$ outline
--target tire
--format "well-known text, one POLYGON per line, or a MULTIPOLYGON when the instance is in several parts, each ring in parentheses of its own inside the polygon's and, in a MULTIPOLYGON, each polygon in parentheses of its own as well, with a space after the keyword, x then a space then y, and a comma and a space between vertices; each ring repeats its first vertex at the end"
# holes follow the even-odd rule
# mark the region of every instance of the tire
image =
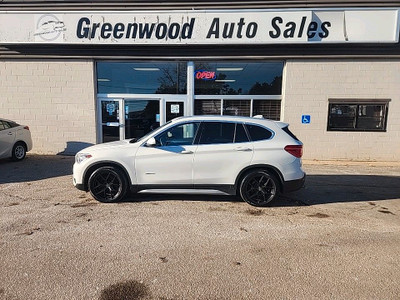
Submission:
POLYGON ((13 147, 12 152, 12 159, 15 161, 21 161, 25 158, 27 149, 26 148, 25 144, 21 142, 17 142, 13 147))
POLYGON ((111 166, 105 166, 97 169, 90 175, 88 183, 88 187, 92 197, 98 201, 106 203, 118 202, 122 200, 125 196, 127 191, 128 186, 128 182, 126 177, 124 173, 119 169, 111 166))
POLYGON ((240 183, 239 189, 240 197, 246 202, 253 206, 264 207, 270 205, 273 200, 278 196, 279 190, 279 182, 275 176, 265 170, 254 170, 244 176, 240 183))

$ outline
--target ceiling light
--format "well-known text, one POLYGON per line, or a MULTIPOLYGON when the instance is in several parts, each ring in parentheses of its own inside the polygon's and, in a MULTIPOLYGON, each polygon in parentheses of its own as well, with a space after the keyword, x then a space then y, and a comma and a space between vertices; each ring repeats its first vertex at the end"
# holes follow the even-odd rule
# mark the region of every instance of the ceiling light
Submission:
POLYGON ((97 81, 100 82, 108 82, 112 80, 105 78, 104 78, 98 78, 97 81))
POLYGON ((158 68, 134 68, 135 71, 160 71, 160 69, 158 68))
POLYGON ((217 68, 217 71, 241 71, 244 69, 242 68, 217 68))
POLYGON ((221 79, 219 80, 215 80, 215 82, 234 82, 237 80, 229 80, 225 79, 221 79))

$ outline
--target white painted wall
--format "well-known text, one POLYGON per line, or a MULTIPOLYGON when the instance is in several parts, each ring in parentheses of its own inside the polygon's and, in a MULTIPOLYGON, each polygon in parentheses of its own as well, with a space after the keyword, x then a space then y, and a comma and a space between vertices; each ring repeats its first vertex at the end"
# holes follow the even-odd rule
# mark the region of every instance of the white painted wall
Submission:
POLYGON ((305 143, 304 154, 304 159, 333 160, 341 159, 346 160, 395 161, 400 161, 400 60, 368 61, 362 61, 340 60, 336 61, 318 60, 312 61, 288 60, 286 66, 284 81, 284 121, 290 123, 290 128, 305 143), (328 98, 354 98, 369 99, 373 98, 390 99, 387 126, 387 132, 337 132, 327 131, 328 103, 328 98), (311 115, 311 124, 306 125, 301 123, 302 114, 311 115))
POLYGON ((93 61, 89 60, 69 61, 50 61, 36 60, 6 61, 2 60, 0 64, 0 117, 10 119, 30 127, 33 140, 33 153, 47 153, 74 152, 87 143, 96 143, 96 135, 93 61))
MULTIPOLYGON (((283 95, 283 121, 290 123, 290 128, 305 144, 304 159, 333 160, 340 159, 347 160, 400 161, 400 60, 370 61, 332 60, 288 60, 285 67, 283 95), (370 98, 390 99, 387 132, 327 132, 328 98, 370 98), (303 114, 311 114, 311 124, 305 125, 300 122, 303 114)), ((30 126, 34 143, 33 153, 59 153, 67 150, 73 152, 87 143, 96 143, 96 129, 94 63, 90 60, 67 61, 19 60, 2 60, 0 64, 0 117, 11 119, 30 126)))

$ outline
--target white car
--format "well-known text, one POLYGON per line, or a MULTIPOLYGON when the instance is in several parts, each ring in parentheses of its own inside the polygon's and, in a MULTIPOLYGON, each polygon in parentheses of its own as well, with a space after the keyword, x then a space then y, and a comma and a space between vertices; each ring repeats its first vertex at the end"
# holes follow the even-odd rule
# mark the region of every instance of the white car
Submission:
POLYGON ((304 185, 305 174, 301 167, 302 143, 290 132, 286 123, 257 118, 230 116, 196 116, 192 117, 181 117, 173 120, 138 140, 134 139, 101 144, 89 147, 76 154, 73 172, 73 183, 79 189, 90 192, 95 199, 102 202, 117 202, 124 198, 128 190, 132 192, 156 189, 195 189, 218 190, 233 195, 237 195, 250 204, 256 206, 266 206, 280 193, 299 189, 304 185))
POLYGON ((32 140, 30 131, 28 126, 22 125, 17 124, 16 122, 4 119, 0 119, 0 158, 11 158, 16 161, 20 161, 24 159, 26 155, 26 153, 32 149, 32 140))

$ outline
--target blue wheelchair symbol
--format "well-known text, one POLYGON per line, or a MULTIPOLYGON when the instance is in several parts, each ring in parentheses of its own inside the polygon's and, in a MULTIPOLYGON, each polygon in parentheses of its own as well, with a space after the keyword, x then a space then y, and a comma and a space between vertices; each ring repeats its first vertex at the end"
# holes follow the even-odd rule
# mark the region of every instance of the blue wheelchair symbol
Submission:
POLYGON ((309 124, 311 121, 311 116, 309 115, 302 115, 302 124, 309 124))

